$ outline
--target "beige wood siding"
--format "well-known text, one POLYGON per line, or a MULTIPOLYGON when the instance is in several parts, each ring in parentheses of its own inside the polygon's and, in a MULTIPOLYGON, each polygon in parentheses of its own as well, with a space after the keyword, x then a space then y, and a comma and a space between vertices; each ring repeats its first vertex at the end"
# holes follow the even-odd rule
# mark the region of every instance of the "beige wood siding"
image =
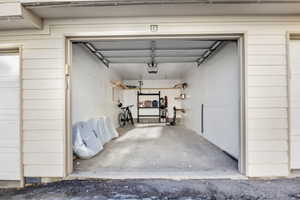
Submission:
POLYGON ((248 116, 248 176, 287 176, 288 174, 288 123, 287 110, 288 106, 287 87, 287 73, 286 50, 286 34, 264 35, 251 33, 247 39, 248 43, 248 116))
POLYGON ((64 99, 64 38, 54 39, 48 39, 27 40, 22 44, 24 45, 23 58, 23 128, 24 133, 23 140, 23 149, 24 175, 34 177, 62 177, 64 173, 64 144, 63 135, 65 131, 64 122, 64 108, 65 104, 64 99))
POLYGON ((24 163, 24 176, 40 176, 45 177, 56 176, 61 177, 65 174, 64 139, 65 130, 64 107, 64 55, 64 35, 75 36, 128 35, 185 34, 245 33, 246 61, 246 97, 247 107, 246 124, 247 140, 246 144, 247 164, 247 176, 287 176, 289 172, 288 135, 288 124, 287 109, 288 105, 287 94, 287 86, 286 35, 287 31, 300 31, 299 19, 291 17, 220 17, 184 17, 158 18, 118 18, 101 20, 97 19, 57 20, 45 21, 44 31, 16 31, 0 32, 0 44, 23 44, 23 101, 24 105, 23 116, 24 145, 23 149, 24 163), (149 24, 158 24, 159 28, 157 33, 150 32, 149 24))

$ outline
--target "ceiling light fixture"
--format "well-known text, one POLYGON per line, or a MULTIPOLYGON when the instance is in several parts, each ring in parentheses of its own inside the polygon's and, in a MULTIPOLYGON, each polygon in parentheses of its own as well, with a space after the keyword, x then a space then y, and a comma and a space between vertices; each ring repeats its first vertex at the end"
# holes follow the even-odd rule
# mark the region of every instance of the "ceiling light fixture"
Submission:
POLYGON ((158 64, 153 62, 146 64, 148 65, 148 69, 147 69, 149 74, 157 74, 158 72, 158 64))

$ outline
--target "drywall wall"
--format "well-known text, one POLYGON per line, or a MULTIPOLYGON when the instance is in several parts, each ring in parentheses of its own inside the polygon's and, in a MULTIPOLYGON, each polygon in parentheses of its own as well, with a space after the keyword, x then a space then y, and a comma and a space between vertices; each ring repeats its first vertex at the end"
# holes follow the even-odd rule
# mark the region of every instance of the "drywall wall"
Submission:
MULTIPOLYGON (((180 96, 181 90, 177 89, 162 89, 158 90, 152 89, 143 89, 142 92, 145 93, 156 93, 160 91, 161 93, 161 97, 167 96, 168 98, 168 109, 169 117, 173 117, 173 107, 176 106, 177 108, 181 108, 181 101, 179 100, 175 100, 175 96, 176 97, 180 96)), ((142 88, 170 88, 174 87, 175 84, 183 82, 180 80, 143 80, 143 84, 142 88)), ((124 90, 123 93, 124 105, 134 105, 131 110, 134 118, 137 118, 137 91, 139 90, 124 90)), ((140 109, 140 114, 153 115, 159 114, 159 113, 158 109, 140 109)), ((151 100, 158 99, 157 96, 140 96, 140 101, 147 100, 151 100)), ((138 80, 125 80, 124 83, 128 85, 133 85, 138 86, 138 80)), ((181 117, 181 114, 179 112, 178 117, 181 117)))
POLYGON ((79 121, 83 121, 101 116, 109 116, 113 122, 116 128, 117 126, 117 117, 119 112, 119 108, 117 106, 117 101, 116 97, 113 101, 113 92, 115 96, 119 94, 118 89, 112 87, 111 80, 118 80, 119 78, 117 74, 111 69, 107 69, 98 59, 88 52, 85 48, 80 45, 73 45, 73 55, 72 78, 72 122, 73 124, 79 121))
POLYGON ((212 57, 198 68, 196 67, 187 74, 185 82, 188 82, 189 86, 186 90, 187 96, 188 97, 184 104, 188 111, 184 121, 186 126, 193 129, 213 143, 236 158, 239 158, 239 86, 239 62, 237 52, 237 45, 234 41, 226 44, 216 55, 212 57), (201 132, 201 104, 204 104, 204 112, 203 119, 204 133, 201 132))

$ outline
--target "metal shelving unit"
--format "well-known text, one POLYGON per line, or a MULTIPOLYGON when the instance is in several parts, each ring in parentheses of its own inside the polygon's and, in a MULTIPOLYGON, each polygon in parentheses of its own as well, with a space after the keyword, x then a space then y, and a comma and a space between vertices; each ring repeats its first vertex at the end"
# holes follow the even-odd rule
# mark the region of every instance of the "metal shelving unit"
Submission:
POLYGON ((140 123, 140 118, 154 117, 158 117, 158 122, 161 123, 161 119, 160 114, 161 113, 160 108, 159 102, 160 102, 161 95, 160 91, 157 93, 143 93, 140 91, 138 91, 137 94, 137 122, 140 123), (156 96, 158 97, 157 102, 158 100, 158 104, 157 107, 140 107, 139 104, 140 100, 140 96, 156 96), (140 109, 158 109, 159 113, 158 115, 146 115, 140 114, 140 109))

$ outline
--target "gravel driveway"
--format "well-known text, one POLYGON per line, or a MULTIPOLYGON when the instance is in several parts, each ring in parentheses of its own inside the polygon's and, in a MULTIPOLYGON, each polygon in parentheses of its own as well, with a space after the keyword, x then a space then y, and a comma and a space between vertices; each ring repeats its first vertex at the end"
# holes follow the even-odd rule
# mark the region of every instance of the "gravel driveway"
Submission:
POLYGON ((227 200, 246 199, 250 200, 267 199, 277 200, 300 199, 300 179, 287 179, 265 180, 183 180, 179 181, 175 180, 151 180, 76 180, 64 181, 36 186, 31 186, 20 190, 10 189, 0 190, 0 199, 7 200, 30 200, 107 200, 178 200, 227 200))

